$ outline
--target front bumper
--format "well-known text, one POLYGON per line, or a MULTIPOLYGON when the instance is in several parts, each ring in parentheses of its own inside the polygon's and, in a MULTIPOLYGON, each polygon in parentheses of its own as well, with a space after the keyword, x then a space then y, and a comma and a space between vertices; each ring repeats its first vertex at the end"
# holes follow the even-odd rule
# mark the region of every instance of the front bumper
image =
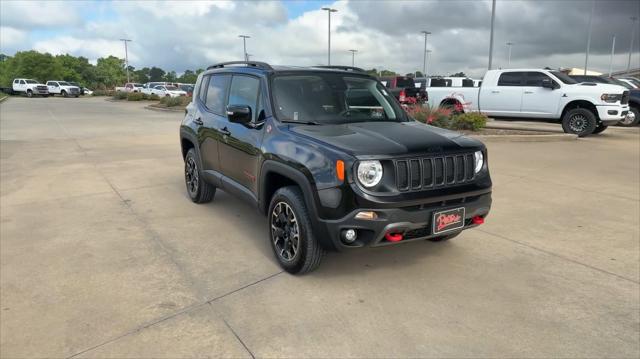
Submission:
POLYGON ((629 112, 629 105, 614 105, 602 105, 596 106, 598 112, 598 116, 601 122, 606 126, 613 125, 622 120, 626 117, 629 112))
POLYGON ((336 220, 319 220, 319 225, 323 226, 325 235, 330 239, 333 249, 344 250, 351 248, 382 246, 454 234, 476 226, 471 219, 477 216, 486 217, 490 211, 491 203, 491 191, 477 195, 468 195, 462 194, 458 197, 439 202, 396 208, 358 208, 344 217, 336 220), (461 207, 465 208, 464 228, 443 234, 432 234, 432 224, 433 213, 461 207), (352 244, 347 244, 341 240, 341 232, 347 229, 355 229, 357 233, 357 238, 352 244), (375 211, 378 217, 373 220, 355 219, 356 214, 362 211, 375 211), (388 233, 402 233, 404 239, 398 242, 389 241, 384 236, 388 233))

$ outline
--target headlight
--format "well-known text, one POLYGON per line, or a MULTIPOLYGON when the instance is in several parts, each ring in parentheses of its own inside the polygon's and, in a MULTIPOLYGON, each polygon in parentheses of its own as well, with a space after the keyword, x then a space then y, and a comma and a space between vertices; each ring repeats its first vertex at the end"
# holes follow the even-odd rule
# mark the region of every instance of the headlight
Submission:
POLYGON ((484 163, 483 154, 481 151, 476 151, 474 154, 474 173, 476 173, 476 174, 481 171, 482 168, 484 163))
POLYGON ((363 186, 368 187, 372 187, 378 184, 382 178, 383 172, 382 166, 379 161, 363 161, 358 164, 357 171, 357 177, 359 181, 363 186))
POLYGON ((622 98, 622 94, 602 94, 601 96, 601 100, 608 103, 614 103, 621 100, 622 98))

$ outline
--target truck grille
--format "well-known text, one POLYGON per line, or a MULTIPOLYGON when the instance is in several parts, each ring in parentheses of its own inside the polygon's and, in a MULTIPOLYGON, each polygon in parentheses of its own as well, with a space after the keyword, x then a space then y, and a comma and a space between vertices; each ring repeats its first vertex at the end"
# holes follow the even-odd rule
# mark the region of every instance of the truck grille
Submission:
POLYGON ((39 91, 47 91, 48 89, 48 87, 46 86, 36 86, 36 89, 39 91))
POLYGON ((399 191, 416 191, 438 187, 456 185, 466 183, 474 179, 474 159, 473 154, 460 154, 454 155, 438 157, 418 158, 394 161, 396 180, 396 186, 399 191))
POLYGON ((74 87, 72 88, 70 88, 70 93, 74 94, 78 94, 79 93, 79 89, 74 87))
POLYGON ((624 91, 622 95, 621 102, 622 105, 627 104, 629 100, 629 91, 624 91))

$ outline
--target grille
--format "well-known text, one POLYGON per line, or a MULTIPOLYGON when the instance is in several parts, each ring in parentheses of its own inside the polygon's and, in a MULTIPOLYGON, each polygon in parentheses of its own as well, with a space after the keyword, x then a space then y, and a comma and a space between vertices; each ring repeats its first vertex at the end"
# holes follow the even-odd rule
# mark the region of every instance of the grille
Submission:
POLYGON ((77 88, 70 88, 70 92, 73 93, 79 93, 79 89, 77 88))
POLYGON ((629 100, 629 91, 624 91, 622 95, 621 102, 622 105, 627 104, 629 100))
POLYGON ((37 90, 44 91, 44 90, 48 90, 47 86, 36 86, 37 90))
POLYGON ((473 154, 461 154, 455 155, 438 157, 418 158, 394 161, 396 176, 396 186, 399 191, 415 191, 438 187, 454 185, 465 183, 474 179, 474 159, 473 154))

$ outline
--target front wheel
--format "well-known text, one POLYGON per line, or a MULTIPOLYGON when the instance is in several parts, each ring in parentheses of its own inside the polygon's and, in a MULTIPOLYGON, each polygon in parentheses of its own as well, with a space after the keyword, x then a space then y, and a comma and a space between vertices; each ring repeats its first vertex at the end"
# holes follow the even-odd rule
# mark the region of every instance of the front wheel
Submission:
POLYGON ((33 96, 33 94, 32 90, 27 90, 27 93, 26 94, 28 98, 32 98, 33 96))
POLYGON ((594 129, 593 134, 598 134, 606 130, 608 126, 605 125, 601 123, 594 129))
POLYGON ((185 158, 185 185, 190 198, 195 203, 206 203, 211 201, 214 197, 217 188, 202 179, 202 174, 199 168, 195 150, 192 147, 188 152, 185 158))
POLYGON ((575 108, 567 112, 562 119, 562 127, 565 133, 569 133, 578 135, 578 137, 584 137, 593 133, 597 126, 597 120, 595 115, 590 110, 583 108, 575 108))
POLYGON ((628 116, 618 122, 617 125, 624 127, 630 127, 638 125, 640 121, 640 109, 637 107, 630 107, 630 112, 628 116))
POLYGON ((67 92, 63 90, 61 93, 63 97, 66 97, 64 98, 68 97, 68 96, 67 92))
POLYGON ((271 245, 277 260, 284 270, 292 274, 303 274, 312 271, 318 267, 324 254, 324 249, 320 246, 313 233, 311 222, 304 200, 303 194, 297 186, 289 186, 278 189, 270 201, 268 221, 271 245))

